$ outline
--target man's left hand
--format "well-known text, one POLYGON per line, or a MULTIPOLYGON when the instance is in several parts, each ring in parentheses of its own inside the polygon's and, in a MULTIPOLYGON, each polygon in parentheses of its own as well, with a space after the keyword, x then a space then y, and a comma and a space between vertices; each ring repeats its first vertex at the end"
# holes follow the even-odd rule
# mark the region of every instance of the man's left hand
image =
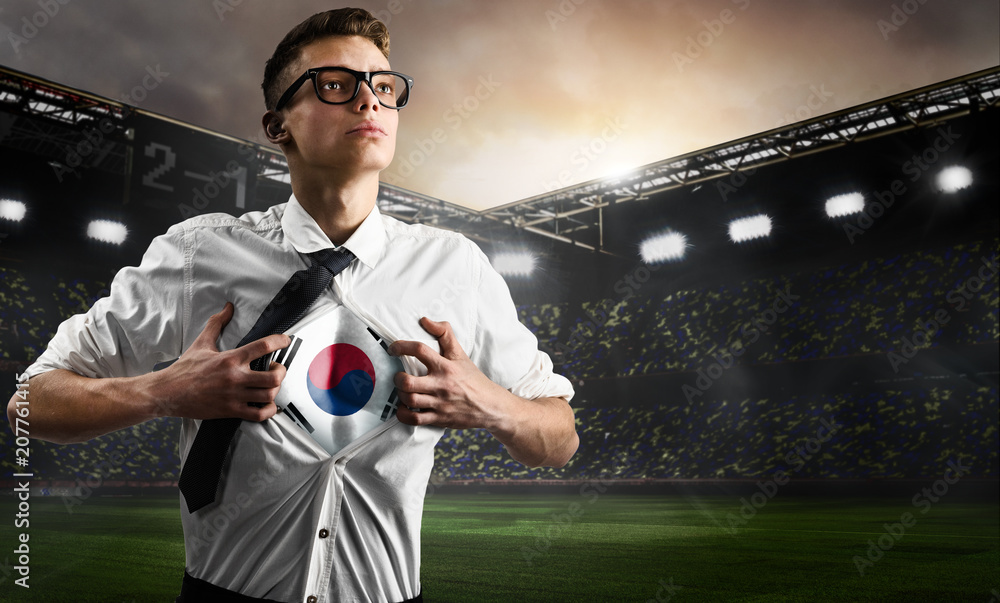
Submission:
POLYGON ((440 354, 424 343, 402 340, 394 342, 388 350, 394 356, 407 355, 412 356, 424 364, 428 372, 426 376, 415 376, 400 371, 393 380, 402 403, 396 414, 401 422, 411 425, 431 425, 454 428, 495 428, 504 409, 497 407, 514 395, 490 380, 469 358, 457 340, 449 322, 436 322, 425 317, 420 320, 421 327, 440 342, 440 354))

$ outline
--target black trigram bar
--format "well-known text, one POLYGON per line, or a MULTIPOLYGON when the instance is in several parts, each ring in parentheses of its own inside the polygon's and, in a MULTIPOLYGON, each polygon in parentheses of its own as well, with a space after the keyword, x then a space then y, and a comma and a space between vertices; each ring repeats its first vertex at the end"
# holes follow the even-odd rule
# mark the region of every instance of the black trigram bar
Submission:
POLYGON ((291 364, 303 340, 294 336, 291 336, 291 344, 284 349, 276 351, 272 360, 281 364, 287 369, 290 369, 291 364))
POLYGON ((300 412, 292 403, 289 403, 286 408, 288 412, 290 412, 298 423, 305 429, 310 433, 314 433, 314 429, 311 425, 300 412))
POLYGON ((388 352, 388 345, 383 338, 379 335, 372 329, 368 326, 368 331, 384 350, 388 352))
POLYGON ((396 413, 399 400, 397 392, 397 389, 394 388, 391 393, 383 410, 381 416, 381 421, 385 421, 390 417, 396 413))

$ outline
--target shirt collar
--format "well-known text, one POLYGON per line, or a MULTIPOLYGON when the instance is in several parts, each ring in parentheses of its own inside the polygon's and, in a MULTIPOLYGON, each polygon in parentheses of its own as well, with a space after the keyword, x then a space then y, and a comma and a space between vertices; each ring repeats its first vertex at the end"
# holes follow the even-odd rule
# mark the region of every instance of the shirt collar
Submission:
MULTIPOLYGON (((298 252, 305 254, 336 247, 330 240, 313 218, 301 205, 293 194, 286 205, 281 221, 282 229, 287 239, 298 252)), ((377 204, 357 229, 343 245, 368 267, 373 269, 382 255, 385 245, 386 233, 377 204)))

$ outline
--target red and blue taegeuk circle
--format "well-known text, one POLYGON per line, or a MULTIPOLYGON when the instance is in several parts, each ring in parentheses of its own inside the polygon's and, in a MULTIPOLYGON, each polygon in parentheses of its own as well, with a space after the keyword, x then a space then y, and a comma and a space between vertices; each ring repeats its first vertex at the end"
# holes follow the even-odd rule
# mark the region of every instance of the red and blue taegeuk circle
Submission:
POLYGON ((374 390, 376 376, 372 362, 362 350, 351 344, 341 343, 331 345, 320 351, 310 363, 306 378, 308 391, 312 399, 318 407, 328 414, 339 416, 351 415, 364 407, 371 397, 374 390))

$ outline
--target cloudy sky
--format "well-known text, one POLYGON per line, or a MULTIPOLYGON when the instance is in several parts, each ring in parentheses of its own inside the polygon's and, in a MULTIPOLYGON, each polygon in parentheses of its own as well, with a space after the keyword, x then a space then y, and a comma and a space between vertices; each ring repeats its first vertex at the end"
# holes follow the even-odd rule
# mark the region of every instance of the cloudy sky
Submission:
MULTIPOLYGON (((1000 5, 994 0, 700 0, 493 0, 379 0, 354 2, 386 21, 392 36, 391 66, 416 78, 411 104, 403 110, 395 160, 382 178, 406 188, 477 209, 518 201, 559 188, 668 158, 1000 64, 1000 5)), ((285 32, 308 15, 338 6, 319 1, 211 0, 124 2, 116 0, 5 0, 0 11, 0 64, 118 100, 129 94, 131 104, 218 131, 260 142, 259 119, 263 109, 259 85, 264 63, 285 32), (155 88, 132 93, 150 71, 159 74, 155 88)))

